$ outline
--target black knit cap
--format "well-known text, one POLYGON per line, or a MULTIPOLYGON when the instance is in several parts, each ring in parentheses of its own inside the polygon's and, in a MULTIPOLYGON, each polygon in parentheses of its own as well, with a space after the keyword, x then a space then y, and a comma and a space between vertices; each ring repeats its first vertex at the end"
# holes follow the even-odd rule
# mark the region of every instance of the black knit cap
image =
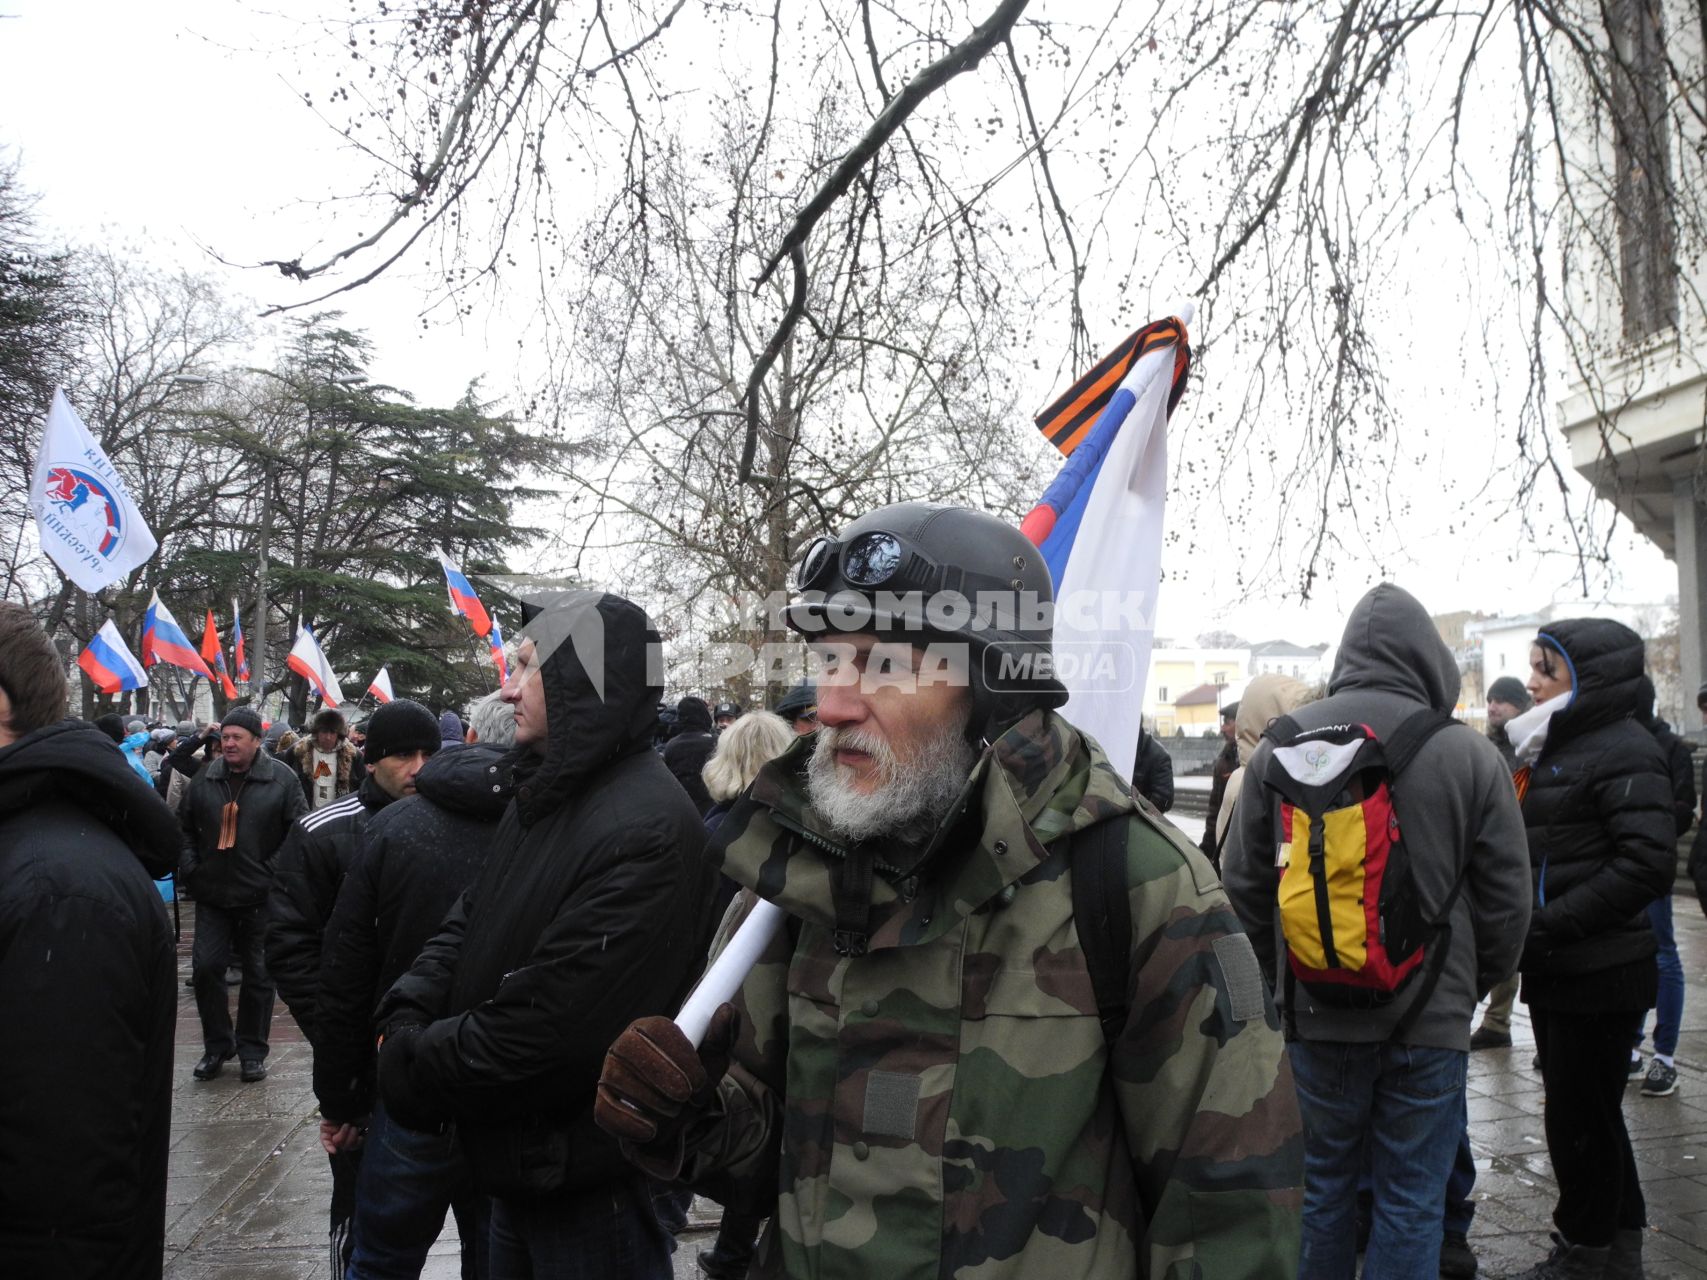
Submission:
POLYGON ((1516 707, 1520 712, 1528 710, 1533 704, 1533 700, 1524 685, 1514 677, 1509 675, 1500 677, 1489 686, 1486 697, 1488 701, 1496 701, 1516 707))
POLYGON ((388 756, 423 751, 433 753, 439 749, 441 742, 438 720, 424 705, 409 699, 396 699, 379 707, 367 721, 363 754, 370 765, 388 756))
POLYGON ((230 709, 220 722, 221 729, 232 727, 242 728, 258 739, 263 735, 264 729, 260 715, 252 706, 240 705, 230 709))

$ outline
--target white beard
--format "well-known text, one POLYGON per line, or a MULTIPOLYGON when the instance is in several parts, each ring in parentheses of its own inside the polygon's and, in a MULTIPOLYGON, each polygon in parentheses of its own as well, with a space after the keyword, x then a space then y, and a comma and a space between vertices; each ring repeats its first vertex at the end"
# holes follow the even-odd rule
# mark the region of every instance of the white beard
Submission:
POLYGON ((969 715, 963 715, 943 724, 937 733, 919 745, 913 759, 901 760, 887 743, 856 728, 830 727, 821 728, 807 772, 807 794, 814 810, 835 835, 854 844, 881 836, 924 836, 935 829, 959 795, 978 760, 978 752, 964 737, 969 715), (854 790, 848 782, 851 772, 835 762, 834 751, 845 748, 870 754, 877 770, 877 785, 868 792, 854 790))

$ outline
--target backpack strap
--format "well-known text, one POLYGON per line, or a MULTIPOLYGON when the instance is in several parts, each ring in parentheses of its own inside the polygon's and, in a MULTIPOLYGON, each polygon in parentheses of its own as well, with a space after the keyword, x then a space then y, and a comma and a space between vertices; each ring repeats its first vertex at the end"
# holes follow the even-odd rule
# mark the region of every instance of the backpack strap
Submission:
POLYGON ((1076 927, 1092 985, 1098 1015, 1107 1043, 1114 1044, 1125 1027, 1129 1004, 1128 990, 1132 927, 1126 868, 1128 814, 1097 823, 1071 837, 1070 858, 1071 893, 1076 927))
POLYGON ((1263 732, 1262 736, 1274 742, 1276 746, 1289 745, 1301 732, 1300 726, 1290 714, 1283 714, 1270 722, 1263 732))
POLYGON ((1435 935, 1430 945, 1430 954, 1422 981, 1405 1010, 1388 1035, 1389 1041, 1396 1041, 1408 1031, 1429 1000, 1443 972, 1451 946, 1452 932, 1449 919, 1467 878, 1469 867, 1469 857, 1464 864, 1441 910, 1435 926, 1435 935))
POLYGON ((1414 759, 1421 749, 1437 732, 1460 723, 1448 714, 1431 708, 1426 708, 1408 716, 1381 745, 1389 774, 1396 778, 1414 759))

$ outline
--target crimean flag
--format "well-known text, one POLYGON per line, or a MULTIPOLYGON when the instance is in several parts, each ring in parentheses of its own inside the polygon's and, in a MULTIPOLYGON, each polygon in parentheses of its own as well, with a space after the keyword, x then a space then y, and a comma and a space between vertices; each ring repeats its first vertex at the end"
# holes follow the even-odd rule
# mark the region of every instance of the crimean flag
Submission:
POLYGON ((143 667, 131 653, 113 621, 109 619, 83 648, 78 657, 78 664, 101 693, 110 695, 125 690, 140 688, 147 684, 147 675, 143 667))
POLYGON ((299 629, 286 663, 288 668, 305 679, 319 694, 323 704, 329 708, 343 705, 344 699, 335 675, 311 628, 304 624, 299 629))
POLYGON ((367 692, 375 697, 376 701, 381 704, 390 703, 394 698, 394 694, 387 668, 382 666, 373 680, 368 687, 367 692))
POLYGON ((1154 321, 1125 340, 1036 418, 1039 429, 1069 459, 1020 528, 1040 549, 1050 569, 1056 592, 1055 630, 1057 669, 1070 694, 1062 714, 1099 742, 1118 771, 1127 769, 1137 753, 1142 701, 1154 631, 1167 483, 1166 422, 1182 395, 1191 364, 1186 327, 1193 315, 1188 303, 1180 316, 1154 321))
POLYGON ((437 553, 446 578, 451 611, 467 618, 476 634, 483 637, 491 633, 492 621, 476 594, 472 585, 452 559, 441 549, 437 553))
POLYGON ((206 616, 200 654, 216 673, 226 697, 231 700, 237 698, 237 691, 230 678, 224 658, 213 611, 209 609, 206 616))
POLYGON ((246 656, 244 636, 241 624, 241 617, 237 599, 232 598, 232 609, 234 622, 232 641, 237 680, 246 682, 251 679, 250 667, 246 656))
POLYGON ((501 629, 495 616, 491 621, 491 630, 487 637, 492 660, 497 668, 500 686, 507 682, 507 662, 504 649, 504 642, 501 629))
POLYGON ((142 660, 145 667, 164 662, 198 674, 212 681, 215 677, 155 590, 145 613, 142 641, 142 660))

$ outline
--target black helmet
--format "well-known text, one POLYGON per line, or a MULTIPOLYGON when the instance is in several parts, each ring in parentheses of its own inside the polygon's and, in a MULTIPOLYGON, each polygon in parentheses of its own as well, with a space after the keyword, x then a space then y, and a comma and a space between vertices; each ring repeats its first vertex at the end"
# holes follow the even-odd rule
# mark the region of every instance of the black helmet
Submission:
POLYGON ((1052 669, 1053 582, 1041 553, 1019 529, 988 513, 941 504, 909 502, 882 507, 856 520, 836 539, 821 537, 809 545, 796 574, 797 597, 783 611, 787 625, 808 637, 828 632, 870 632, 917 644, 946 639, 966 643, 973 691, 996 720, 1010 719, 1036 706, 1061 706, 1068 694, 1052 669))

